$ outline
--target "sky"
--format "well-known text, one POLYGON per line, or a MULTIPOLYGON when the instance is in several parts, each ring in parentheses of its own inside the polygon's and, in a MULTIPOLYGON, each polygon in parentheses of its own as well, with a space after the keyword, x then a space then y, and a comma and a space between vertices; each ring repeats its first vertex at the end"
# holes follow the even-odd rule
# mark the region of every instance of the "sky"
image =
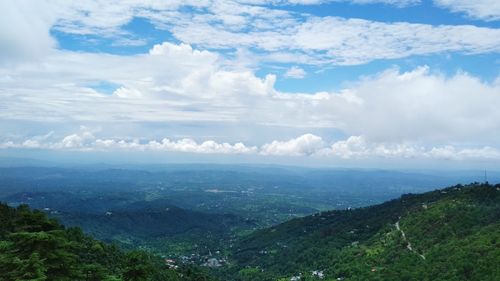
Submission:
POLYGON ((499 167, 500 159, 500 0, 263 0, 79 1, 0 1, 0 156, 39 157, 49 158, 64 154, 103 160, 122 160, 125 154, 134 159, 175 162, 192 161, 278 163, 302 165, 369 167, 499 167))

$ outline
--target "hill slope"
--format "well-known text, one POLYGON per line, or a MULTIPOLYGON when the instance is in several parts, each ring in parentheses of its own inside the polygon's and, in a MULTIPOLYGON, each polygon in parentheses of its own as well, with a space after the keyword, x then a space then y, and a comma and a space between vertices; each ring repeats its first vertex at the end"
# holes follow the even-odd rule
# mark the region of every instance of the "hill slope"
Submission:
MULTIPOLYGON (((409 194, 385 203, 360 209, 324 212, 303 218, 295 219, 268 229, 262 229, 242 238, 230 249, 230 265, 213 270, 223 280, 292 280, 357 280, 500 280, 500 185, 473 184, 466 186, 458 186, 417 195, 409 194)), ((39 211, 30 211, 24 204, 15 209, 0 203, 0 281, 25 280, 207 280, 205 275, 191 268, 170 270, 158 259, 143 252, 137 251, 126 253, 116 247, 103 243, 83 234, 79 228, 65 228, 39 211)), ((125 210, 117 207, 110 216, 118 215, 115 221, 108 217, 94 219, 126 231, 128 223, 121 223, 130 219, 132 223, 161 224, 164 219, 165 202, 158 201, 146 206, 140 204, 128 206, 125 210), (143 213, 140 218, 135 218, 136 212, 143 213)))
POLYGON ((254 221, 231 214, 208 213, 176 207, 167 199, 157 199, 149 201, 139 201, 133 196, 124 192, 120 196, 103 194, 83 197, 76 194, 60 192, 22 192, 3 198, 12 205, 28 204, 31 208, 43 210, 51 217, 58 219, 61 223, 67 226, 77 226, 98 239, 108 242, 114 242, 123 247, 132 248, 140 246, 146 246, 161 252, 172 254, 172 251, 182 252, 189 251, 204 252, 206 248, 219 248, 240 229, 251 229, 255 227, 254 221), (182 249, 178 248, 180 244, 185 245, 182 249), (194 249, 195 244, 201 246, 194 249))
POLYGON ((405 195, 398 199, 374 206, 352 210, 326 212, 290 221, 274 227, 256 232, 240 241, 232 255, 234 266, 223 273, 235 279, 244 280, 275 280, 280 277, 288 280, 293 276, 301 276, 301 280, 316 280, 322 274, 324 280, 500 280, 500 193, 500 185, 473 184, 468 186, 457 186, 418 195, 405 195))
POLYGON ((25 205, 13 208, 0 203, 0 281, 42 281, 46 280, 69 281, 87 280, 85 281, 156 280, 209 280, 204 275, 192 268, 184 268, 170 269, 162 260, 142 251, 125 252, 113 245, 109 245, 96 240, 86 235, 78 228, 64 228, 56 220, 48 219, 46 215, 39 211, 32 211, 25 205))

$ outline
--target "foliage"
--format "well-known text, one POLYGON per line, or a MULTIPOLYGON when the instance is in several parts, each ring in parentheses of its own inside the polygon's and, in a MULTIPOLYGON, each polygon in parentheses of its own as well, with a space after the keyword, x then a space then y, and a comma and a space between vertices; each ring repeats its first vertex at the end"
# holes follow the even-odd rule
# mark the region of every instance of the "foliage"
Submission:
MULTIPOLYGON (((110 217, 100 217, 102 224, 128 232, 135 225, 143 225, 135 235, 151 241, 151 245, 165 243, 157 237, 158 232, 166 231, 170 223, 165 217, 183 218, 182 227, 197 224, 208 230, 213 225, 213 234, 207 233, 205 246, 216 237, 227 244, 221 250, 220 256, 229 256, 229 262, 220 268, 213 269, 210 273, 222 280, 260 281, 273 280, 289 280, 293 277, 300 277, 300 281, 326 280, 500 280, 500 185, 474 183, 467 186, 460 185, 421 194, 407 194, 398 199, 365 208, 328 211, 290 220, 284 223, 227 239, 217 231, 216 223, 228 227, 240 220, 227 216, 215 216, 219 220, 198 213, 185 211, 171 206, 166 210, 166 202, 152 200, 148 204, 134 203, 136 208, 120 212, 117 208, 110 217), (153 235, 148 237, 149 229, 155 228, 153 235)), ((214 280, 203 270, 194 266, 182 266, 176 269, 169 269, 164 261, 148 252, 142 250, 124 251, 114 244, 103 243, 83 233, 80 228, 64 228, 56 220, 47 218, 44 212, 30 210, 25 204, 15 208, 0 203, 0 281, 21 280, 41 281, 46 280, 104 280, 108 281, 147 280, 214 280)), ((184 240, 177 244, 187 248, 200 242, 198 235, 190 236, 189 232, 177 234, 184 240)))
POLYGON ((195 268, 183 268, 176 271, 169 269, 159 258, 142 251, 124 252, 114 245, 110 245, 96 240, 86 235, 78 228, 65 228, 53 219, 48 219, 46 215, 39 211, 31 211, 25 204, 16 208, 12 208, 4 204, 0 204, 0 269, 0 281, 20 281, 24 280, 37 281, 51 280, 62 281, 74 281, 83 280, 87 281, 114 280, 132 281, 147 280, 209 280, 195 268))
POLYGON ((500 280, 500 270, 500 185, 472 184, 468 186, 459 185, 418 195, 408 194, 398 199, 374 206, 352 210, 323 212, 318 214, 293 220, 271 228, 258 231, 246 237, 239 242, 232 256, 234 266, 219 274, 229 280, 289 280, 293 276, 300 276, 302 280, 320 280, 311 273, 315 271, 324 271, 325 280, 500 280), (249 269, 260 268, 252 275, 249 269))

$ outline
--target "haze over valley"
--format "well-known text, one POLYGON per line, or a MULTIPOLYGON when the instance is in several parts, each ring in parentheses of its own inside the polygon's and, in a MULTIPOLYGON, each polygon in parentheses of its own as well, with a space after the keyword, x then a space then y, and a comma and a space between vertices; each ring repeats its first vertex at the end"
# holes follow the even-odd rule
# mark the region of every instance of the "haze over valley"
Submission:
POLYGON ((0 0, 0 281, 218 281, 478 280, 500 280, 500 25, 500 0, 138 0, 116 1, 0 0))

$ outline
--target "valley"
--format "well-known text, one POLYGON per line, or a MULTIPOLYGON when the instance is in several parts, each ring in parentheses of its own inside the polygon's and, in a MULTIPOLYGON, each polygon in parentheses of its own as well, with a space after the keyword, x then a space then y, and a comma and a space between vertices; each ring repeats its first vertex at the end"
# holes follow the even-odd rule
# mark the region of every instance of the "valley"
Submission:
MULTIPOLYGON (((492 240, 498 235, 493 225, 498 224, 499 213, 498 187, 474 184, 470 186, 457 186, 439 191, 423 192, 436 189, 431 185, 456 180, 451 176, 430 176, 425 179, 417 174, 392 171, 364 171, 312 170, 304 172, 290 167, 279 167, 271 172, 253 167, 216 167, 200 167, 187 169, 181 167, 159 170, 136 170, 122 169, 100 170, 36 167, 25 167, 1 169, 2 193, 0 200, 11 206, 27 205, 42 212, 69 227, 80 227, 89 235, 127 250, 139 249, 163 259, 169 268, 192 266, 208 269, 212 277, 222 280, 291 280, 295 277, 305 280, 330 279, 364 280, 358 276, 370 279, 364 272, 378 272, 385 277, 397 274, 388 262, 392 256, 402 260, 401 268, 410 268, 433 258, 432 253, 442 240, 431 246, 419 233, 424 229, 415 229, 414 219, 419 223, 425 214, 439 210, 436 220, 454 210, 459 210, 463 216, 474 216, 471 220, 481 220, 481 224, 466 225, 467 229, 484 230, 492 240), (403 191, 411 191, 398 199, 386 200, 399 197, 403 191), (368 182, 378 183, 376 187, 369 187, 368 182), (480 204, 480 209, 465 209, 480 204), (337 179, 328 182, 324 178, 337 179)), ((460 243, 472 237, 458 221, 448 221, 442 225, 457 224, 440 232, 440 237, 451 235, 460 243), (457 237, 459 231, 468 233, 457 237)), ((431 228, 425 237, 438 235, 431 228)), ((494 246, 492 255, 498 255, 498 246, 494 246)))

